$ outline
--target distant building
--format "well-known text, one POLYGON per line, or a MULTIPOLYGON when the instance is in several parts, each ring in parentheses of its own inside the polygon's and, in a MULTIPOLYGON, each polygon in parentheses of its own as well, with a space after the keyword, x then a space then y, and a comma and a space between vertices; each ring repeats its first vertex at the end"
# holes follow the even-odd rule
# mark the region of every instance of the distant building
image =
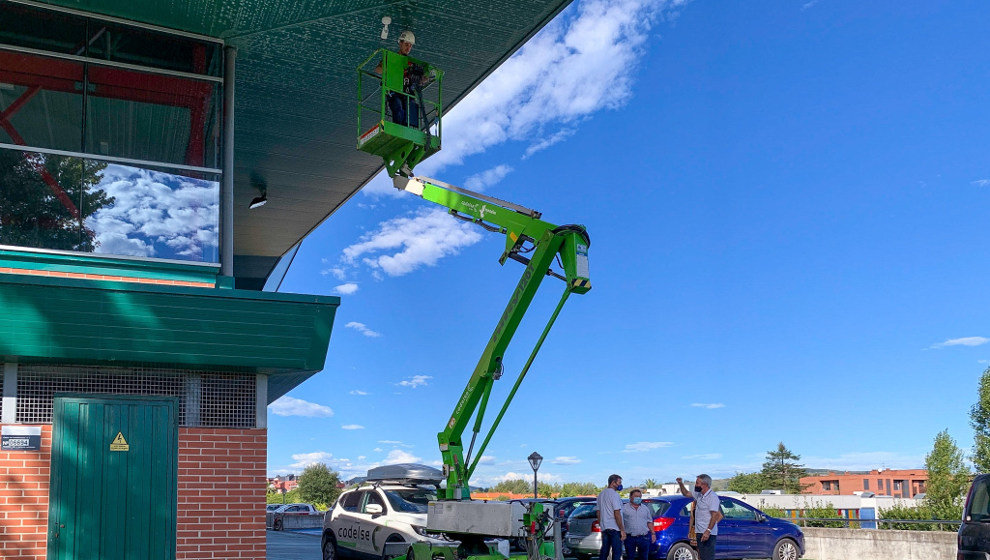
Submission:
POLYGON ((803 494, 823 495, 833 495, 871 492, 879 496, 890 496, 904 498, 913 498, 919 494, 926 492, 928 474, 925 469, 897 470, 887 469, 854 474, 847 472, 840 473, 830 472, 821 475, 802 477, 800 481, 803 494))
POLYGON ((298 485, 297 475, 291 474, 283 476, 279 476, 268 479, 268 487, 276 492, 288 492, 299 486, 298 485))

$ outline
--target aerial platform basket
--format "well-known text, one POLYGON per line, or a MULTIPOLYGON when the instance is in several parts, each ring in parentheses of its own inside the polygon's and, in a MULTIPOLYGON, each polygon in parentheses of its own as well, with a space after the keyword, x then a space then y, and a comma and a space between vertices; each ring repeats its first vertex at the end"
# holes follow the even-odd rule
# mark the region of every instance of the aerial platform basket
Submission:
POLYGON ((408 175, 417 164, 439 150, 441 146, 442 86, 443 72, 423 61, 385 49, 380 49, 358 66, 358 128, 357 149, 382 158, 390 176, 408 175))

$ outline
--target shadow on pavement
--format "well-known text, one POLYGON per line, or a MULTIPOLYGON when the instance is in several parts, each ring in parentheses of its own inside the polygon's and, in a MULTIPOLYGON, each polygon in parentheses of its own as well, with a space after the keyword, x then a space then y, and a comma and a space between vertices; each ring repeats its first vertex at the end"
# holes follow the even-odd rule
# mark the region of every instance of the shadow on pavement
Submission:
POLYGON ((321 560, 320 546, 321 540, 319 532, 312 532, 274 531, 268 530, 267 535, 266 560, 321 560))

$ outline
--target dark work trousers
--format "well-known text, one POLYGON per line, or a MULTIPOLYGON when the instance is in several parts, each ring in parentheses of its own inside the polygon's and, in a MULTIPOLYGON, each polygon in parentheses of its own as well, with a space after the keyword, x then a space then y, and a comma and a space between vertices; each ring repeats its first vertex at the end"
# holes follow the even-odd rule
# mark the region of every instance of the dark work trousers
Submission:
POLYGON ((389 93, 387 96, 387 103, 392 115, 392 121, 398 124, 419 129, 419 107, 416 101, 406 96, 395 93, 389 93))
POLYGON ((703 542, 699 533, 698 538, 698 546, 699 560, 715 560, 716 535, 710 535, 708 539, 703 542))
POLYGON ((650 542, 650 538, 649 534, 634 536, 628 535, 624 542, 627 560, 648 560, 650 542))
POLYGON ((620 531, 612 529, 607 529, 601 531, 602 539, 602 545, 600 551, 599 560, 608 560, 610 550, 613 560, 621 560, 622 550, 622 543, 620 531))

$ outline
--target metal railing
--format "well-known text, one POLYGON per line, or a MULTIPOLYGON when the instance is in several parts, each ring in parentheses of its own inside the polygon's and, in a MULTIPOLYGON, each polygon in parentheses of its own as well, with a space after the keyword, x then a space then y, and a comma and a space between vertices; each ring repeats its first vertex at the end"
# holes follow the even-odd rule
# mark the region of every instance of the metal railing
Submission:
POLYGON ((918 529, 902 528, 907 530, 950 531, 955 531, 960 524, 960 520, 897 519, 881 518, 876 519, 862 518, 850 518, 792 517, 784 517, 783 519, 794 522, 800 526, 807 527, 842 528, 859 529, 864 528, 885 530, 902 529, 891 525, 907 524, 926 525, 935 527, 918 529))

